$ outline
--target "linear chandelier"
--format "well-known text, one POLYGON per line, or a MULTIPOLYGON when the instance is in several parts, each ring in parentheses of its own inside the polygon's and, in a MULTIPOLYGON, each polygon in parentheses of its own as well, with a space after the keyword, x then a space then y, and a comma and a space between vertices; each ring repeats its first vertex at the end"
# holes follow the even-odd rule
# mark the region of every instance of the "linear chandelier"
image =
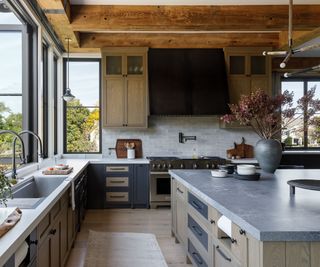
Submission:
MULTIPOLYGON (((274 51, 264 51, 263 54, 265 56, 286 56, 280 64, 280 68, 284 68, 286 67, 288 62, 293 55, 299 53, 311 50, 318 48, 320 48, 320 43, 316 44, 309 45, 299 48, 293 48, 293 41, 292 37, 293 33, 292 34, 293 24, 292 20, 293 6, 293 0, 289 0, 289 11, 288 32, 288 50, 274 51)), ((286 72, 284 75, 285 78, 291 77, 295 75, 305 73, 307 72, 320 70, 320 64, 315 66, 303 69, 293 72, 286 72)))

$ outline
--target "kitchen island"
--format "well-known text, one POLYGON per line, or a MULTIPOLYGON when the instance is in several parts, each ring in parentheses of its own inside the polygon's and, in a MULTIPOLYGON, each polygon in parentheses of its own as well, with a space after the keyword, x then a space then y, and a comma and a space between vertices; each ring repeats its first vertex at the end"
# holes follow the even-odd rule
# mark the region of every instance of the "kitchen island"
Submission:
POLYGON ((247 181, 237 180, 231 177, 225 178, 213 178, 208 170, 190 170, 186 171, 180 170, 170 170, 172 181, 173 232, 177 239, 185 245, 187 255, 194 264, 200 266, 252 266, 256 267, 275 266, 320 266, 320 205, 320 192, 301 189, 297 189, 295 195, 290 195, 290 189, 286 181, 293 179, 320 179, 320 170, 279 170, 273 175, 263 173, 259 181, 247 181), (216 225, 223 215, 232 222, 231 238, 216 225), (188 223, 184 224, 179 219, 182 215, 188 223), (202 236, 207 236, 208 241, 204 242, 202 236))

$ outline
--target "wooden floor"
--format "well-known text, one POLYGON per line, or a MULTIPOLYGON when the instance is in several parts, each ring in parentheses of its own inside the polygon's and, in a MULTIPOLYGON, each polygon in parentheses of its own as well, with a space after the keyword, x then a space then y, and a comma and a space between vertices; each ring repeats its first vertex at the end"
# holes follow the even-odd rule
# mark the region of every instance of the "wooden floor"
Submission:
POLYGON ((86 253, 86 247, 89 229, 97 231, 110 232, 128 232, 151 233, 155 234, 162 251, 169 267, 190 267, 191 265, 186 264, 186 257, 180 244, 176 244, 174 238, 171 237, 171 213, 169 209, 110 209, 106 210, 88 210, 80 232, 78 234, 73 248, 70 255, 66 267, 79 267, 83 266, 86 253))

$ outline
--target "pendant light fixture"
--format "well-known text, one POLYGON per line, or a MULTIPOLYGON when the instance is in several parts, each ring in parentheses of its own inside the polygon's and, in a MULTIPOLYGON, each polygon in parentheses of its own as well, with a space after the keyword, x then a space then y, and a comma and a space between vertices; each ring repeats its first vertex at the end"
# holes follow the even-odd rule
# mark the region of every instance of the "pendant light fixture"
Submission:
POLYGON ((61 97, 67 102, 72 101, 75 97, 76 96, 72 95, 71 90, 69 86, 69 50, 70 52, 69 46, 70 42, 70 38, 66 38, 67 42, 68 42, 67 57, 67 76, 66 74, 67 83, 66 90, 63 96, 61 97))
MULTIPOLYGON (((293 55, 299 53, 311 50, 318 48, 320 48, 320 43, 313 44, 304 46, 299 48, 293 48, 293 37, 292 39, 293 33, 293 0, 289 0, 289 6, 288 27, 288 50, 278 51, 264 51, 263 54, 265 56, 285 56, 285 57, 281 63, 280 66, 282 69, 286 67, 288 62, 293 55)), ((303 69, 293 72, 286 72, 284 75, 285 78, 291 77, 296 75, 301 74, 312 71, 319 71, 320 69, 320 65, 315 66, 303 69)))

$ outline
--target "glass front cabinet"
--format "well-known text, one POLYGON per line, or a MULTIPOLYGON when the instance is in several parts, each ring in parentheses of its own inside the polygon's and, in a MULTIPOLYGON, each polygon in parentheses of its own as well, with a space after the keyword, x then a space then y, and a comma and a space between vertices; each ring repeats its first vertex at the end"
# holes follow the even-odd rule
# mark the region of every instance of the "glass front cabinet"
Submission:
POLYGON ((270 57, 266 57, 262 55, 262 52, 272 50, 267 47, 264 48, 225 48, 225 56, 227 69, 229 90, 230 99, 230 103, 237 103, 242 95, 247 95, 254 91, 258 89, 262 89, 271 94, 271 62, 270 57))
POLYGON ((133 128, 147 128, 148 104, 147 94, 148 90, 147 81, 147 48, 107 48, 102 50, 103 64, 103 123, 105 127, 114 128, 132 127, 133 128))

